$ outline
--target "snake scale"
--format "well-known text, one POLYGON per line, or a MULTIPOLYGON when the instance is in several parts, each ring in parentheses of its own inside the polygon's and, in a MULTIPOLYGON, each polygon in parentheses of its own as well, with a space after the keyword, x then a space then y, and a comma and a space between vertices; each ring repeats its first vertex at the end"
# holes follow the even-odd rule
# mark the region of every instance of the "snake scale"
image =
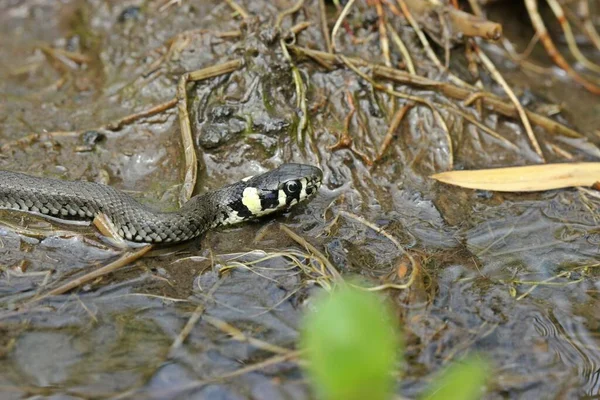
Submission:
POLYGON ((111 221, 117 233, 123 238, 130 241, 153 243, 172 243, 185 241, 199 236, 211 228, 237 223, 285 209, 313 196, 321 185, 323 172, 317 167, 301 164, 284 164, 277 168, 206 193, 193 197, 178 210, 173 212, 159 212, 141 204, 128 195, 109 186, 86 181, 69 181, 36 177, 20 173, 0 170, 0 209, 11 209, 42 214, 61 219, 92 220, 102 213, 111 221))

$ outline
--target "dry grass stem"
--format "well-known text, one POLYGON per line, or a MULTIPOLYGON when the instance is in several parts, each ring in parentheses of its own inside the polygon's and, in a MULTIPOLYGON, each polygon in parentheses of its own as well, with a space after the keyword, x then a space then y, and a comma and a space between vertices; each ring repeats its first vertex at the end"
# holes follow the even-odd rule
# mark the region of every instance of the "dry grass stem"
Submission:
POLYGON ((169 350, 169 358, 173 357, 175 352, 183 343, 187 338, 198 321, 202 316, 205 309, 203 305, 198 305, 183 328, 174 341, 171 346, 169 350))
POLYGON ((29 305, 48 297, 63 294, 90 281, 113 272, 131 263, 140 258, 150 250, 152 249, 153 245, 146 245, 132 252, 124 254, 117 260, 107 265, 66 283, 46 293, 36 297, 23 304, 25 305, 29 305))
POLYGON ((45 55, 49 56, 58 61, 63 63, 66 66, 71 67, 73 66, 68 63, 64 60, 68 60, 76 64, 86 64, 91 62, 92 58, 86 55, 76 52, 68 51, 63 49, 55 48, 50 47, 46 45, 42 45, 38 47, 45 55))
POLYGON ((322 259, 315 255, 294 250, 287 250, 282 252, 267 253, 261 252, 265 255, 255 260, 247 261, 235 261, 238 259, 254 252, 240 254, 227 260, 227 264, 221 268, 219 272, 222 273, 230 269, 241 268, 246 270, 273 282, 279 284, 278 280, 267 277, 256 270, 268 270, 291 271, 294 269, 298 269, 306 276, 308 281, 313 281, 327 290, 331 288, 332 275, 328 272, 328 268, 322 260, 322 259), (260 264, 266 261, 282 257, 291 262, 284 266, 276 268, 270 267, 262 267, 260 264))
POLYGON ((275 27, 278 28, 280 27, 283 20, 286 16, 291 15, 295 13, 301 9, 304 3, 304 0, 298 0, 293 6, 283 11, 277 15, 275 23, 275 27))
POLYGON ((296 105, 301 111, 297 128, 297 139, 298 143, 302 143, 304 136, 304 132, 308 124, 308 112, 306 98, 306 89, 300 72, 294 63, 289 53, 284 40, 280 39, 280 45, 285 58, 289 62, 294 82, 296 93, 296 105))
POLYGON ((501 85, 505 92, 511 100, 515 107, 520 117, 526 132, 532 145, 534 150, 543 161, 545 161, 543 153, 533 131, 528 117, 518 99, 506 81, 487 56, 484 51, 482 51, 476 43, 473 43, 473 47, 479 58, 490 73, 494 80, 500 85, 501 85))
POLYGON ((311 26, 314 23, 307 21, 302 21, 295 25, 290 28, 290 31, 297 35, 297 34, 311 26))
POLYGON ((404 0, 396 0, 404 16, 411 26, 416 34, 424 49, 426 54, 431 61, 441 70, 445 69, 435 54, 423 32, 420 28, 417 22, 413 16, 404 0))
POLYGON ((557 19, 563 31, 565 39, 570 51, 575 59, 584 67, 599 74, 600 72, 600 66, 594 63, 584 56, 580 51, 573 33, 565 15, 563 9, 557 0, 546 0, 557 19))
POLYGON ((468 0, 468 2, 474 14, 478 16, 482 16, 483 14, 481 7, 478 1, 479 0, 468 0))
POLYGON ((223 381, 241 376, 251 372, 258 371, 273 365, 297 359, 302 353, 300 350, 294 350, 282 355, 277 355, 263 361, 253 364, 251 364, 237 370, 207 379, 193 382, 180 386, 173 390, 161 392, 157 391, 152 393, 153 397, 164 398, 170 398, 177 393, 179 396, 184 392, 199 388, 211 383, 223 381))
POLYGON ((181 206, 187 202, 192 196, 197 178, 198 162, 191 130, 189 115, 187 108, 187 101, 186 84, 188 81, 188 74, 184 74, 180 79, 177 89, 177 103, 179 115, 180 129, 182 144, 184 151, 185 168, 184 181, 179 198, 179 205, 181 206))
POLYGON ((401 54, 405 63, 406 63, 406 68, 410 74, 416 74, 416 70, 413 62, 409 52, 404 43, 398 34, 388 22, 387 26, 390 33, 393 41, 401 54))
POLYGON ((598 33, 590 15, 589 9, 589 5, 587 0, 579 0, 578 5, 578 14, 580 15, 583 22, 583 29, 586 34, 595 47, 600 51, 600 36, 598 33))
POLYGON ((397 130, 402 120, 409 109, 412 108, 413 104, 407 104, 400 108, 395 112, 389 127, 376 155, 374 162, 381 160, 387 149, 394 138, 397 130))
POLYGON ((226 74, 237 70, 241 68, 244 64, 243 59, 236 59, 208 67, 198 70, 187 73, 183 75, 187 75, 186 80, 189 82, 194 81, 198 81, 226 74))
POLYGON ((336 37, 337 33, 343 22, 350 10, 355 1, 356 0, 349 0, 344 7, 337 20, 332 30, 331 36, 332 44, 332 51, 335 52, 337 51, 336 41, 336 37))
MULTIPOLYGON (((418 87, 439 92, 451 98, 459 100, 465 100, 477 93, 481 93, 484 107, 491 110, 512 118, 519 118, 514 104, 504 101, 492 93, 479 91, 476 87, 470 88, 461 87, 448 83, 434 80, 377 64, 373 64, 359 58, 346 57, 353 65, 369 67, 373 72, 374 76, 393 80, 399 83, 418 87)), ((540 114, 526 110, 527 115, 531 122, 547 130, 549 134, 560 135, 575 138, 584 138, 582 134, 560 123, 540 114)), ((341 56, 297 46, 289 46, 294 52, 308 57, 323 65, 345 64, 341 56)), ((403 98, 410 99, 408 95, 403 98)))
POLYGON ((214 326, 214 327, 227 334, 237 341, 247 343, 259 349, 277 354, 289 354, 292 350, 287 349, 246 335, 241 330, 222 320, 206 315, 203 320, 214 326))
POLYGON ((142 118, 145 118, 165 111, 173 107, 177 104, 177 98, 174 98, 168 101, 139 112, 131 114, 116 121, 110 123, 105 126, 106 129, 114 131, 121 129, 123 126, 128 125, 142 118))
MULTIPOLYGON (((21 235, 37 238, 46 238, 52 236, 64 238, 81 237, 84 242, 89 242, 85 237, 75 232, 71 231, 56 229, 50 225, 47 229, 43 228, 33 228, 26 226, 25 227, 13 224, 6 220, 0 219, 2 226, 10 228, 11 231, 21 235)), ((27 212, 27 214, 35 215, 41 218, 60 223, 65 224, 64 220, 44 215, 31 212, 27 212)), ((90 225, 88 221, 67 221, 67 225, 84 226, 88 226, 90 225)), ((0 248, 2 247, 0 241, 0 248)))
POLYGON ((393 243, 401 253, 407 257, 411 264, 411 273, 405 284, 393 284, 389 283, 369 288, 362 288, 371 291, 376 291, 388 289, 398 289, 400 290, 409 288, 414 282, 419 272, 418 264, 410 253, 405 250, 398 240, 382 228, 381 228, 361 217, 355 214, 344 211, 339 211, 339 214, 343 216, 354 220, 364 225, 378 233, 381 234, 393 243))
POLYGON ((382 5, 380 0, 375 0, 375 6, 378 17, 379 38, 385 65, 389 67, 392 66, 390 54, 389 43, 386 26, 387 24, 385 16, 382 5))
POLYGON ((280 225, 280 229, 285 233, 292 239, 302 246, 308 251, 318 258, 323 264, 325 266, 333 281, 339 284, 343 284, 344 280, 343 279, 335 267, 330 262, 325 255, 324 255, 310 243, 287 227, 283 225, 280 225))
POLYGON ((192 196, 196 184, 198 169, 198 159, 195 148, 191 130, 189 115, 187 108, 187 91, 186 86, 188 82, 199 81, 232 72, 242 67, 243 63, 243 59, 237 59, 220 64, 183 74, 180 78, 177 88, 177 103, 179 115, 181 138, 184 151, 185 167, 185 175, 179 199, 180 206, 187 202, 192 196))
POLYGON ((569 284, 581 282, 583 278, 575 281, 571 281, 566 283, 556 283, 551 281, 564 277, 567 277, 570 273, 570 271, 563 271, 563 272, 555 276, 549 278, 542 281, 535 281, 537 282, 530 281, 523 281, 515 280, 510 283, 514 284, 531 285, 529 289, 516 298, 517 301, 522 300, 530 294, 537 288, 541 285, 544 286, 550 286, 555 285, 560 286, 564 286, 569 284))
POLYGON ((447 74, 449 79, 455 84, 461 86, 468 86, 467 84, 457 77, 451 73, 443 66, 433 50, 430 45, 425 35, 412 15, 407 6, 405 0, 396 0, 405 17, 413 29, 424 49, 426 54, 430 60, 434 63, 436 67, 447 74))
POLYGON ((473 125, 480 129, 485 133, 497 139, 507 147, 515 151, 519 150, 518 146, 517 146, 505 138, 495 131, 476 119, 467 112, 460 109, 453 104, 449 103, 434 103, 437 105, 445 108, 451 112, 460 116, 473 125))
MULTIPOLYGON (((334 151, 341 149, 348 149, 360 158, 361 158, 364 163, 369 166, 373 165, 373 160, 363 152, 355 148, 352 137, 350 134, 350 127, 353 116, 356 114, 356 108, 352 94, 348 91, 346 91, 346 96, 350 110, 344 119, 344 126, 342 132, 340 133, 338 141, 333 145, 328 147, 329 150, 334 151)), ((359 120, 359 127, 363 128, 359 120)))
POLYGON ((321 29, 324 40, 326 45, 326 49, 328 53, 333 53, 333 51, 329 29, 327 22, 327 15, 326 11, 325 0, 318 0, 319 6, 319 16, 321 25, 321 29))
POLYGON ((539 13, 538 8, 537 0, 525 0, 525 4, 527 8, 529 16, 536 31, 539 36, 542 43, 551 59, 571 77, 575 81, 592 93, 600 95, 600 87, 584 78, 572 68, 559 52, 549 35, 544 23, 539 13))
POLYGON ((244 19, 247 19, 249 16, 248 12, 241 6, 238 4, 233 0, 225 0, 228 5, 238 14, 244 19))
POLYGON ((429 107, 432 112, 434 118, 439 126, 443 131, 446 138, 448 149, 448 160, 449 168, 452 169, 453 165, 453 145, 447 125, 445 121, 439 112, 429 100, 416 96, 407 94, 389 89, 389 88, 376 82, 370 77, 363 72, 359 70, 357 66, 353 64, 350 58, 340 55, 338 56, 344 63, 349 68, 372 85, 375 89, 383 91, 391 95, 425 105, 429 107))
POLYGON ((551 143, 546 143, 545 145, 556 154, 565 159, 566 160, 571 160, 575 159, 573 154, 569 152, 555 144, 551 143))

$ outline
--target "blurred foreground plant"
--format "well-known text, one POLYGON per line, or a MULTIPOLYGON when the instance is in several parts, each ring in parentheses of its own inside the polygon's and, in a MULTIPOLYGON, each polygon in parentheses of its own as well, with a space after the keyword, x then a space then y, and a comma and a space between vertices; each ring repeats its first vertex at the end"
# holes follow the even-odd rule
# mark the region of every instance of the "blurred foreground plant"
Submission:
MULTIPOLYGON (((336 290, 330 295, 325 293, 315 300, 315 311, 306 316, 302 330, 301 345, 305 352, 308 374, 313 383, 319 398, 330 400, 342 399, 346 400, 363 399, 384 400, 392 398, 397 376, 396 372, 403 348, 401 336, 393 315, 378 296, 372 293, 345 286, 336 290)), ((478 399, 483 393, 481 389, 489 375, 489 364, 481 359, 472 358, 459 365, 454 365, 445 370, 423 395, 421 399, 436 400, 459 399, 470 400, 478 399)))

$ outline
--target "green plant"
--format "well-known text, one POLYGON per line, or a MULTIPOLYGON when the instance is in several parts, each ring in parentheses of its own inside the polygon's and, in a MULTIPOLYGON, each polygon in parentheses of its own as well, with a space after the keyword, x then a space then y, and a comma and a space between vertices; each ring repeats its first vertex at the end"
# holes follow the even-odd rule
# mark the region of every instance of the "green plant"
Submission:
POLYGON ((302 346, 305 350, 308 363, 308 372, 321 399, 364 399, 383 400, 389 398, 395 379, 393 372, 401 348, 399 334, 389 310, 375 294, 346 287, 337 290, 331 296, 325 295, 316 299, 316 311, 307 316, 302 334, 302 346))
MULTIPOLYGON (((390 310, 378 296, 369 292, 345 286, 336 290, 332 294, 324 293, 315 300, 315 311, 308 314, 304 321, 301 338, 301 343, 307 363, 307 371, 319 398, 329 400, 356 400, 363 399, 384 400, 392 398, 394 385, 397 378, 397 364, 402 353, 402 342, 400 333, 390 310)), ((483 386, 489 374, 490 364, 483 358, 473 356, 459 364, 454 364, 447 368, 423 394, 421 400, 475 400, 481 397, 483 386)))

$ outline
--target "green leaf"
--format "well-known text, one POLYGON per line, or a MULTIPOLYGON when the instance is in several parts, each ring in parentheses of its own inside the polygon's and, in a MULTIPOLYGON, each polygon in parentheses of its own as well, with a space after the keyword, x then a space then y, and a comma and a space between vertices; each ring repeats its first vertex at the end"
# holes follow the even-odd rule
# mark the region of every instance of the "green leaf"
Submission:
POLYGON ((329 295, 318 297, 315 303, 316 311, 309 314, 304 321, 301 344, 308 362, 307 371, 316 388, 319 398, 330 400, 335 399, 363 399, 384 400, 390 398, 395 380, 394 372, 400 345, 400 341, 397 326, 389 310, 375 294, 347 287, 343 287, 329 295))
POLYGON ((450 365, 430 387, 421 398, 423 400, 476 400, 481 398, 484 393, 483 388, 491 372, 491 365, 487 360, 479 357, 472 356, 464 361, 450 365))

